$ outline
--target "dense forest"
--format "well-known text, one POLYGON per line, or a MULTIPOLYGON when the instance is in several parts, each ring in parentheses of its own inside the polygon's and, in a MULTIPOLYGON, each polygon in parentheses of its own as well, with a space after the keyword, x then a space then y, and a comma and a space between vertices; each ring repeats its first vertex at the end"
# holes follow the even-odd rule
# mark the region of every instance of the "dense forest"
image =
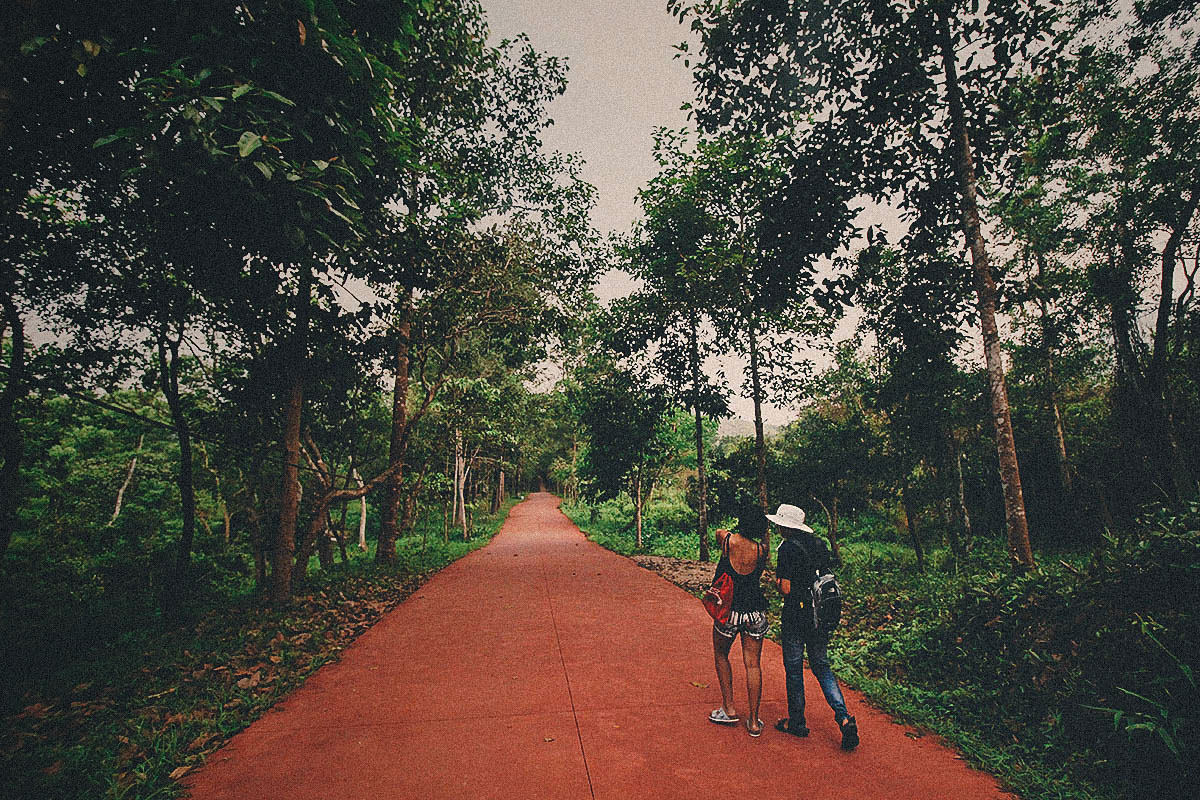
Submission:
POLYGON ((890 711, 940 733, 1028 797, 1191 796, 1196 784, 1200 570, 1200 218, 1200 43, 1193 0, 777 3, 669 0, 680 27, 679 63, 695 78, 689 128, 654 132, 655 174, 639 192, 640 222, 607 236, 589 222, 595 198, 579 157, 542 147, 553 99, 568 90, 566 62, 523 37, 495 42, 475 0, 24 3, 9 10, 0 38, 0 654, 7 782, 23 796, 151 797, 317 667, 425 574, 487 540, 515 495, 548 487, 592 537, 617 551, 711 561, 710 531, 750 509, 798 503, 830 543, 852 602, 834 648, 842 674, 890 711), (602 305, 592 293, 598 276, 616 268, 635 278, 630 295, 602 305), (753 409, 754 436, 718 436, 736 394, 753 409), (769 434, 762 406, 790 408, 792 421, 769 434))

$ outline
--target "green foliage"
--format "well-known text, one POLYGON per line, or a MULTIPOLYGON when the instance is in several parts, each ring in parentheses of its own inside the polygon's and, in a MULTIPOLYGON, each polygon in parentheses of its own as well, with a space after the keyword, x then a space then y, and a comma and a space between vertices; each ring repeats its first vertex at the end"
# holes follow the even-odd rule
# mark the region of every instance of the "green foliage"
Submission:
POLYGON ((887 706, 943 734, 957 729, 1001 759, 1002 774, 1029 796, 1057 796, 1055 786, 1075 784, 1082 796, 1124 796, 1131 791, 1149 791, 1161 797, 1190 797, 1187 775, 1200 743, 1195 736, 1195 708, 1200 707, 1193 670, 1200 661, 1195 610, 1177 600, 1200 591, 1200 509, 1194 504, 1182 513, 1155 511, 1126 539, 1111 539, 1097 552, 1056 562, 1021 577, 985 567, 1002 562, 998 552, 983 560, 977 551, 963 577, 952 580, 942 574, 913 577, 872 553, 864 559, 861 542, 849 548, 844 578, 853 602, 836 659, 853 681, 887 699, 887 706))
MULTIPOLYGON (((1165 798, 1190 798, 1189 774, 1200 746, 1195 709, 1200 707, 1195 671, 1200 663, 1200 619, 1191 605, 1178 600, 1200 594, 1200 505, 1192 504, 1180 512, 1157 508, 1122 538, 1111 538, 1097 551, 1069 552, 1024 576, 1007 572, 1002 542, 979 540, 966 561, 957 563, 947 547, 930 548, 928 569, 918 574, 911 545, 891 515, 872 507, 842 520, 842 563, 837 573, 850 602, 831 651, 837 674, 891 713, 950 740, 974 763, 995 773, 1027 798, 1119 798, 1144 790, 1165 798)), ((694 543, 669 533, 679 500, 669 492, 648 507, 645 546, 637 551, 630 529, 632 505, 623 497, 597 506, 564 506, 564 511, 597 543, 626 555, 646 554, 695 559, 694 543)), ((774 629, 777 633, 778 598, 771 592, 774 629)), ((823 519, 813 525, 823 534, 823 519)))
MULTIPOLYGON (((182 793, 177 780, 333 658, 356 637, 448 563, 487 543, 503 522, 513 502, 507 502, 497 516, 477 515, 474 539, 467 542, 413 536, 401 540, 397 565, 378 565, 368 552, 319 576, 287 611, 266 610, 246 594, 248 581, 212 597, 187 628, 166 627, 142 610, 119 609, 101 592, 92 591, 88 604, 107 607, 114 617, 126 614, 122 624, 108 627, 103 645, 84 639, 57 642, 72 654, 64 663, 4 669, 13 679, 5 682, 0 724, 6 744, 0 755, 6 789, 13 797, 54 799, 175 797, 182 793)), ((58 588, 23 606, 10 606, 9 579, 20 578, 17 593, 28 589, 28 564, 6 562, 4 607, 48 625, 78 609, 77 576, 64 569, 34 574, 34 586, 58 588)), ((12 621, 6 611, 0 631, 6 661, 13 656, 12 621)))
POLYGON ((695 512, 687 503, 682 491, 670 487, 647 505, 645 512, 642 549, 637 548, 632 526, 633 512, 632 502, 626 494, 595 504, 564 504, 562 508, 565 514, 592 539, 606 548, 625 555, 644 553, 691 559, 698 558, 698 541, 695 534, 695 512))

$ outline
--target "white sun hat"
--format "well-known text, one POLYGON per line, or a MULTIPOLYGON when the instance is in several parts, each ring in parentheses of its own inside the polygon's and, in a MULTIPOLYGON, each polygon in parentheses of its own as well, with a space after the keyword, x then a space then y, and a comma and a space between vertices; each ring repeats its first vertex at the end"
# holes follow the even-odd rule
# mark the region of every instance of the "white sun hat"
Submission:
POLYGON ((782 527, 813 533, 813 529, 805 523, 805 511, 797 506, 786 504, 781 504, 774 515, 770 514, 765 515, 767 519, 782 527))

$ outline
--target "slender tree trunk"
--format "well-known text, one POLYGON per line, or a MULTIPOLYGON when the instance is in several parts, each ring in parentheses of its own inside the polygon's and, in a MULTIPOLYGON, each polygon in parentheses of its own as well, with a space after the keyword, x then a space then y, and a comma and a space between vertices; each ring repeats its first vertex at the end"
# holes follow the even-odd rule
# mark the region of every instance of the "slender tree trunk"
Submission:
POLYGON ((705 461, 703 419, 701 404, 701 379, 698 324, 694 314, 689 322, 689 337, 693 402, 695 421, 695 429, 694 433, 697 462, 697 526, 699 542, 699 560, 706 562, 710 560, 708 529, 706 469, 705 461))
POLYGON ((1115 298, 1110 301, 1111 320, 1116 354, 1118 383, 1134 396, 1131 411, 1152 435, 1149 455, 1166 481, 1176 499, 1187 498, 1195 489, 1195 481, 1183 457, 1172 418, 1160 397, 1155 394, 1142 370, 1133 347, 1134 335, 1132 319, 1133 310, 1115 298))
POLYGON ((128 466, 124 479, 117 493, 113 513, 108 523, 108 527, 114 525, 122 509, 124 496, 132 482, 138 460, 143 447, 145 435, 140 434, 137 446, 128 466))
POLYGON ((909 488, 905 487, 901 493, 906 525, 909 531, 915 552, 917 572, 924 572, 924 553, 917 525, 917 516, 911 500, 911 494, 909 488))
POLYGON ((340 527, 335 527, 331 526, 338 548, 343 565, 348 563, 349 559, 346 548, 346 539, 344 534, 345 528, 345 510, 348 504, 343 504, 343 513, 340 527))
MULTIPOLYGON (((408 404, 411 328, 413 290, 411 286, 405 286, 401 292, 394 369, 392 416, 389 456, 389 464, 394 465, 403 462, 406 456, 409 416, 408 404)), ((395 561, 395 544, 399 535, 397 520, 403 497, 403 471, 396 473, 385 489, 381 507, 381 526, 376 556, 377 561, 389 563, 395 561)))
POLYGON ((998 327, 995 314, 996 289, 983 236, 979 213, 974 158, 966 125, 961 90, 958 81, 956 60, 946 8, 940 5, 938 11, 942 52, 955 153, 955 163, 961 194, 963 232, 971 253, 987 370, 1001 484, 1003 491, 1010 556, 1014 569, 1030 570, 1034 565, 1007 392, 998 327))
MULTIPOLYGON (((456 495, 456 489, 457 485, 456 481, 457 475, 456 470, 450 491, 443 504, 443 538, 445 543, 449 543, 449 532, 452 519, 451 505, 456 495)), ((446 474, 450 474, 451 451, 447 451, 446 474)))
MULTIPOLYGON (((765 473, 766 463, 765 436, 762 415, 762 393, 757 336, 755 328, 752 324, 749 331, 749 345, 751 384, 754 415, 756 466, 756 484, 760 508, 764 514, 769 512, 765 473)), ((764 540, 769 552, 770 546, 770 527, 768 526, 764 535, 764 540)))
POLYGON ((324 515, 324 526, 318 537, 317 543, 317 547, 319 562, 322 570, 325 571, 332 569, 334 563, 333 536, 332 528, 327 511, 324 515))
POLYGON ((466 467, 464 458, 462 437, 461 430, 455 430, 455 514, 454 521, 455 525, 461 525, 465 540, 467 531, 466 524, 465 491, 466 467))
POLYGON ((840 554, 840 546, 837 536, 838 514, 837 510, 838 504, 838 499, 835 493, 831 501, 832 509, 828 506, 818 497, 814 495, 813 498, 821 507, 827 517, 827 526, 834 562, 840 565, 841 561, 840 554))
POLYGON ((505 475, 503 467, 503 462, 497 468, 496 490, 490 513, 494 515, 498 513, 504 500, 505 486, 505 475))
MULTIPOLYGON (((360 509, 358 524, 358 546, 361 552, 366 552, 368 549, 366 538, 367 506, 366 496, 365 495, 359 499, 360 509)), ((352 476, 356 483, 360 488, 364 485, 362 479, 355 466, 352 470, 352 476)))
POLYGON ((1046 379, 1047 385, 1047 400, 1053 419, 1056 454, 1060 480, 1063 491, 1069 495, 1073 493, 1073 482, 1066 445, 1065 428, 1060 410, 1054 354, 1057 338, 1053 331, 1049 316, 1049 309, 1045 294, 1045 255, 1039 251, 1037 255, 1038 275, 1038 300, 1041 332, 1047 367, 1046 379))
POLYGON ((0 558, 6 553, 17 524, 20 490, 20 464, 24 450, 23 438, 16 419, 16 405, 24 397, 28 390, 25 380, 26 357, 24 324, 16 305, 11 296, 5 291, 0 297, 0 302, 4 315, 3 326, 11 329, 11 348, 5 386, 0 396, 0 457, 4 458, 0 469, 0 558))
POLYGON ((253 556, 255 567, 255 586, 260 591, 266 589, 268 577, 268 562, 261 523, 260 513, 258 509, 258 499, 255 493, 251 498, 251 505, 247 510, 253 556))
POLYGON ((643 501, 642 484, 642 467, 638 466, 635 473, 634 490, 635 518, 635 535, 636 547, 640 550, 643 545, 643 510, 642 505, 643 501))
POLYGON ((292 589, 292 577, 296 530, 298 521, 301 489, 299 477, 301 420, 304 385, 303 369, 307 356, 307 338, 311 297, 311 272, 306 264, 301 267, 300 285, 297 300, 297 322, 290 356, 285 368, 287 394, 282 435, 282 443, 284 452, 279 520, 273 551, 270 600, 273 605, 282 606, 290 601, 292 589))
POLYGON ((951 549, 959 563, 966 555, 966 544, 970 537, 970 520, 965 501, 965 488, 962 470, 962 455, 953 434, 946 430, 944 434, 945 445, 947 482, 942 485, 949 489, 947 496, 950 509, 949 534, 951 549))
POLYGON ((186 575, 194 539, 196 510, 190 428, 183 412, 179 388, 179 339, 171 339, 165 330, 159 334, 158 351, 160 374, 160 385, 167 400, 180 451, 177 479, 177 485, 180 493, 182 526, 176 561, 176 569, 181 579, 186 575))
POLYGON ((1196 211, 1200 195, 1200 185, 1192 190, 1164 246, 1161 257, 1160 293, 1156 318, 1155 335, 1148 374, 1150 389, 1163 399, 1165 405, 1170 406, 1168 401, 1169 387, 1167 381, 1171 315, 1174 304, 1174 278, 1179 250, 1186 232, 1196 211))

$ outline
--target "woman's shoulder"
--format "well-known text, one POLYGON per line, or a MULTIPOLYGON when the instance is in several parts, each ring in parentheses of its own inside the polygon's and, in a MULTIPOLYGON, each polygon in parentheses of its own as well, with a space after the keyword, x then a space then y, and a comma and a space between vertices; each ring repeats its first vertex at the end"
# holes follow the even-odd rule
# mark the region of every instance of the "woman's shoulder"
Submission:
POLYGON ((730 539, 732 546, 737 547, 740 551, 748 553, 752 551, 757 551, 764 554, 766 550, 764 543, 750 537, 735 532, 730 535, 730 539))

